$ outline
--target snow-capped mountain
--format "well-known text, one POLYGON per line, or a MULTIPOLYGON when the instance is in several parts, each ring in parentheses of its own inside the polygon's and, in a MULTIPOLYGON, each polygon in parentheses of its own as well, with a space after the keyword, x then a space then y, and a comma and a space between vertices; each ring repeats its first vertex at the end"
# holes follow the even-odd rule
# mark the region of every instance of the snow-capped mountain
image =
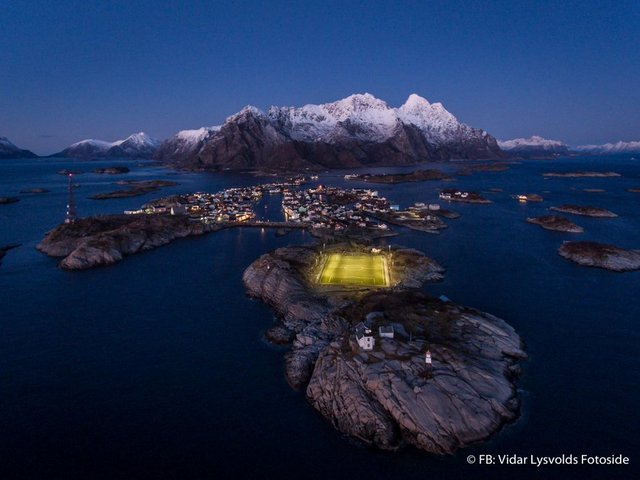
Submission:
POLYGON ((640 153, 640 141, 634 141, 626 142, 620 141, 615 143, 608 143, 600 145, 584 145, 575 147, 575 150, 582 153, 613 154, 628 153, 640 153))
POLYGON ((208 139, 220 129, 219 125, 212 127, 204 127, 193 130, 184 130, 177 133, 177 134, 161 143, 155 154, 157 158, 169 159, 178 158, 188 158, 198 153, 208 139))
POLYGON ((482 130, 470 127, 460 122, 439 103, 432 103, 413 93, 401 107, 394 108, 369 93, 352 95, 332 103, 299 107, 272 107, 265 112, 250 106, 227 118, 221 127, 182 132, 163 143, 156 156, 188 166, 204 168, 286 170, 305 168, 335 168, 368 165, 406 165, 428 160, 495 158, 504 156, 494 138, 482 130))
POLYGON ((52 157, 85 158, 152 158, 158 147, 160 142, 151 138, 143 132, 139 132, 131 135, 125 139, 112 142, 108 142, 100 140, 89 139, 74 143, 62 151, 52 155, 52 157))
POLYGON ((543 157, 565 155, 569 153, 569 146, 562 141, 546 139, 539 136, 534 136, 527 138, 519 138, 503 141, 498 141, 499 147, 510 155, 530 157, 543 157))
POLYGON ((29 158, 35 158, 38 156, 29 150, 21 149, 15 145, 5 137, 0 137, 0 159, 6 159, 29 158))

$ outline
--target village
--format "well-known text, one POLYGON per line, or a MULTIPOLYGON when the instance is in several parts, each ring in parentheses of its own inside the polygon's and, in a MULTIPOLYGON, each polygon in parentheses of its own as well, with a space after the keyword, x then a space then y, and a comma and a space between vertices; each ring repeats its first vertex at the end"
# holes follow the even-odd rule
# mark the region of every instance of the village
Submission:
POLYGON ((447 226, 439 218, 443 212, 438 204, 416 203, 401 211, 399 205, 392 204, 375 190, 359 188, 348 189, 318 185, 312 188, 301 188, 308 181, 303 176, 283 181, 244 187, 229 188, 215 193, 199 192, 183 195, 176 195, 150 201, 137 210, 125 210, 124 214, 157 214, 188 215, 191 221, 198 221, 206 224, 247 225, 258 224, 262 226, 309 228, 312 233, 326 235, 357 235, 373 238, 378 238, 395 234, 389 226, 390 224, 433 233, 447 226), (255 208, 264 195, 282 195, 281 209, 284 215, 284 221, 259 218, 255 208))

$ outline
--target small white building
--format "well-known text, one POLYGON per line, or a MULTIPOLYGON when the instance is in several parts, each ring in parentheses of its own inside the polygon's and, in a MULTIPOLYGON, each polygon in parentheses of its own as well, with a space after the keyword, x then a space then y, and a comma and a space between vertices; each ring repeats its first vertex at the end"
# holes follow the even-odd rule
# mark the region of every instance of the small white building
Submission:
POLYGON ((431 366, 432 364, 432 359, 430 350, 427 350, 425 356, 425 362, 427 366, 431 366))
POLYGON ((375 345, 375 338, 372 336, 368 336, 364 335, 358 336, 359 335, 356 336, 358 344, 363 350, 368 351, 373 350, 373 349, 375 345))
POLYGON ((379 327, 379 336, 382 338, 388 338, 393 339, 394 337, 394 329, 392 325, 384 325, 379 327))

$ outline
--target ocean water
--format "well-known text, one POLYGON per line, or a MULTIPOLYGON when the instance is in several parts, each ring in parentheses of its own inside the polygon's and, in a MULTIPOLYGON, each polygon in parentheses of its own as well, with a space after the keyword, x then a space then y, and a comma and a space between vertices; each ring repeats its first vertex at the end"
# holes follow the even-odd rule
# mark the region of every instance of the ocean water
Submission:
MULTIPOLYGON (((488 441, 443 458, 410 449, 394 454, 368 449, 345 438, 307 404, 303 393, 291 390, 284 378, 283 349, 266 344, 262 334, 274 322, 271 310, 246 296, 241 281, 242 271, 258 256, 282 245, 312 242, 310 235, 298 231, 279 238, 271 231, 236 229, 178 241, 153 251, 129 257, 117 265, 84 272, 66 272, 56 268, 57 261, 35 251, 37 242, 63 219, 66 201, 66 178, 55 173, 63 167, 86 170, 114 164, 130 166, 132 173, 120 177, 87 173, 77 176, 76 201, 80 215, 120 212, 160 196, 193 191, 210 191, 271 180, 247 175, 173 172, 144 161, 75 162, 53 159, 0 161, 0 195, 20 195, 20 203, 0 206, 0 245, 21 242, 22 246, 7 253, 0 268, 0 479, 325 478, 481 479, 490 478, 638 478, 639 447, 637 406, 640 395, 640 271, 622 274, 577 266, 555 254, 564 239, 589 239, 640 249, 640 196, 625 189, 640 186, 640 163, 627 157, 594 157, 520 162, 504 172, 483 172, 449 181, 377 186, 378 191, 403 207, 417 201, 437 201, 438 190, 448 185, 482 192, 495 203, 488 205, 453 204, 450 208, 461 213, 440 236, 404 230, 390 242, 418 248, 448 268, 444 282, 424 287, 427 292, 498 315, 514 326, 525 342, 529 356, 518 385, 523 403, 521 417, 488 441), (627 455, 632 464, 625 467, 549 467, 468 465, 467 455, 627 455), (564 203, 589 204, 613 210, 621 216, 614 219, 571 218, 586 229, 583 235, 550 232, 524 222, 526 216, 543 215, 549 206, 564 203), (110 184, 120 178, 176 180, 180 185, 141 197, 100 201, 88 200, 89 195, 121 188, 110 184), (542 178, 544 171, 617 170, 622 178, 542 178), (509 194, 535 192, 546 198, 542 204, 518 204, 509 194), (21 188, 48 187, 50 194, 18 194, 21 188), (587 193, 583 188, 603 188, 605 193, 587 193)), ((257 207, 260 216, 280 219, 279 196, 269 196, 257 207)), ((367 185, 342 180, 343 171, 322 175, 319 182, 331 185, 367 185)))

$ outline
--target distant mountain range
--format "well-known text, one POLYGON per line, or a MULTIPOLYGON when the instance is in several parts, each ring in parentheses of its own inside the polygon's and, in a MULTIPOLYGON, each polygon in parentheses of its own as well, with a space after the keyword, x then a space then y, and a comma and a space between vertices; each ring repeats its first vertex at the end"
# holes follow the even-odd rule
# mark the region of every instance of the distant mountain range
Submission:
POLYGON ((576 151, 582 153, 607 154, 634 153, 640 153, 640 141, 636 141, 626 142, 620 141, 616 143, 608 143, 600 145, 584 145, 573 148, 576 151))
POLYGON ((155 157, 188 168, 251 170, 296 170, 326 168, 346 168, 375 165, 408 165, 430 160, 439 161, 454 159, 488 159, 505 157, 494 137, 482 130, 470 127, 460 122, 439 103, 430 103, 419 95, 412 94, 402 106, 393 108, 368 93, 353 95, 332 103, 294 107, 271 107, 266 113, 250 105, 231 116, 221 126, 181 132, 162 143, 155 157))
MULTIPOLYGON (((546 139, 540 136, 499 141, 483 130, 463 124, 440 103, 431 103, 416 94, 410 95, 404 104, 395 108, 369 93, 353 95, 331 103, 298 107, 271 107, 266 112, 250 105, 228 117, 222 125, 182 131, 162 142, 153 139, 141 131, 116 142, 89 139, 80 141, 49 157, 84 158, 126 158, 157 159, 182 168, 220 170, 298 171, 337 168, 355 168, 363 166, 384 166, 411 165, 426 161, 516 158, 550 158, 567 155, 640 153, 640 141, 622 142, 572 147, 562 141, 546 139)), ((0 158, 35 158, 37 154, 19 148, 4 137, 0 137, 0 158)))
POLYGON ((497 141, 500 148, 511 156, 518 156, 530 158, 535 157, 544 157, 568 155, 570 147, 563 142, 556 140, 551 140, 538 136, 533 136, 528 138, 519 138, 503 141, 497 141))
POLYGON ((73 144, 60 152, 49 156, 53 157, 78 158, 88 159, 93 158, 152 158, 161 142, 152 139, 143 132, 139 132, 131 135, 125 139, 113 142, 91 139, 83 140, 73 144))
POLYGON ((0 159, 6 159, 29 158, 36 158, 37 155, 29 150, 21 149, 15 145, 5 137, 0 137, 0 159))

